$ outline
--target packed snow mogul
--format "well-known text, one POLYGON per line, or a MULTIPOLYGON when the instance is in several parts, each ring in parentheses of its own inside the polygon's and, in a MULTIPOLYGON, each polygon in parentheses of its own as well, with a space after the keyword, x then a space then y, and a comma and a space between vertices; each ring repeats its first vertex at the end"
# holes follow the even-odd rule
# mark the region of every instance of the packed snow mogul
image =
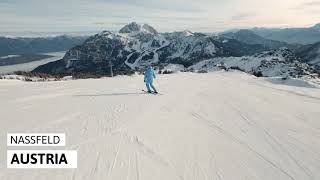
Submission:
POLYGON ((158 93, 153 84, 153 79, 156 78, 155 73, 152 67, 150 66, 148 66, 148 67, 144 74, 144 81, 146 84, 148 94, 149 93, 158 93))

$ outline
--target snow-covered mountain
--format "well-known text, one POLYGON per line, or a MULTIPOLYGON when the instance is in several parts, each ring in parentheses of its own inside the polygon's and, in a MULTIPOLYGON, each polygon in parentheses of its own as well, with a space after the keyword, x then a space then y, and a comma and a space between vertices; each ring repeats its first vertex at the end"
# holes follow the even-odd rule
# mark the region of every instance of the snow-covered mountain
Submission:
POLYGON ((220 38, 199 33, 193 33, 189 31, 166 33, 158 33, 154 28, 149 25, 140 25, 136 23, 131 23, 122 28, 118 33, 113 33, 109 31, 104 31, 89 38, 81 45, 73 48, 67 52, 64 58, 60 61, 41 66, 35 70, 36 72, 55 73, 88 73, 109 74, 111 63, 116 74, 125 74, 132 70, 139 69, 151 64, 156 65, 164 63, 175 63, 189 66, 203 60, 215 57, 222 57, 250 55, 265 50, 263 46, 246 44, 235 40, 229 40, 225 38, 220 38))
POLYGON ((157 34, 158 32, 151 26, 147 24, 143 24, 142 26, 136 23, 137 22, 133 22, 131 23, 126 25, 118 31, 120 32, 118 33, 126 33, 139 32, 143 31, 148 33, 157 34))
POLYGON ((299 44, 312 44, 320 41, 320 23, 311 27, 303 28, 289 28, 279 29, 275 28, 271 29, 269 28, 256 28, 250 29, 253 31, 257 34, 265 38, 279 41, 286 42, 292 44, 296 43, 299 44))
POLYGON ((296 77, 304 75, 313 74, 314 70, 306 64, 300 62, 300 59, 296 57, 292 51, 287 48, 278 48, 287 43, 271 41, 275 50, 268 50, 272 48, 262 44, 255 44, 257 40, 259 42, 268 41, 263 38, 256 38, 257 34, 247 44, 236 39, 219 36, 206 35, 201 33, 195 33, 187 31, 168 33, 158 33, 154 28, 149 25, 140 25, 136 23, 130 23, 122 28, 117 34, 109 31, 104 31, 89 38, 81 45, 75 47, 68 51, 62 60, 44 65, 37 68, 33 71, 52 74, 64 74, 85 73, 110 75, 111 65, 114 74, 127 74, 137 70, 143 69, 149 65, 160 66, 162 67, 168 64, 177 64, 182 65, 190 70, 191 69, 207 62, 212 62, 230 64, 249 73, 265 76, 288 75, 296 77))
POLYGON ((232 39, 235 39, 242 42, 249 44, 259 44, 269 49, 277 49, 282 47, 286 47, 292 49, 298 48, 297 47, 297 45, 294 45, 283 42, 273 40, 264 38, 256 34, 251 30, 243 29, 241 29, 241 30, 233 32, 227 32, 220 35, 221 36, 232 39))
MULTIPOLYGON (((297 55, 298 56, 302 58, 305 62, 311 65, 315 66, 316 69, 320 70, 320 42, 317 43, 309 45, 306 45, 298 49, 296 53, 297 55)), ((319 25, 320 27, 320 24, 319 25)))
POLYGON ((300 60, 296 57, 292 51, 286 48, 282 48, 275 50, 267 51, 250 56, 237 57, 233 57, 213 58, 208 60, 202 61, 188 68, 193 71, 212 71, 220 68, 229 69, 237 69, 257 76, 272 77, 277 76, 288 77, 288 76, 297 78, 304 76, 314 77, 318 77, 318 74, 315 69, 314 69, 305 63, 301 63, 300 60))

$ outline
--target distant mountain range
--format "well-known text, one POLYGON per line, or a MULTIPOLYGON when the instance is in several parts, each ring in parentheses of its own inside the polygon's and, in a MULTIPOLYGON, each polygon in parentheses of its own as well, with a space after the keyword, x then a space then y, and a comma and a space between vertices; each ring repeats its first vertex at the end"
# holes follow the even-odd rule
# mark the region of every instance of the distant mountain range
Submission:
POLYGON ((235 69, 243 71, 247 73, 252 74, 259 77, 261 76, 266 77, 274 77, 278 76, 286 78, 289 77, 293 77, 298 78, 306 76, 311 77, 319 77, 319 72, 316 71, 316 69, 309 65, 300 61, 300 59, 290 50, 286 48, 280 48, 276 50, 265 51, 252 56, 234 57, 223 57, 213 58, 206 60, 202 61, 191 66, 188 69, 196 72, 211 71, 223 68, 227 70, 230 69, 235 69))
POLYGON ((314 27, 304 28, 290 28, 280 29, 272 28, 274 29, 264 28, 254 28, 249 30, 251 30, 258 35, 264 38, 270 39, 273 40, 280 41, 292 44, 305 44, 303 45, 310 44, 320 42, 320 23, 313 26, 314 27))
MULTIPOLYGON (((314 64, 310 63, 311 61, 303 59, 305 54, 309 54, 309 49, 302 45, 291 44, 262 37, 249 30, 241 30, 237 32, 227 33, 217 36, 187 31, 168 33, 160 33, 148 24, 140 25, 134 22, 122 27, 118 33, 113 33, 109 31, 104 31, 89 38, 82 44, 71 48, 66 54, 63 59, 40 66, 33 71, 52 74, 71 74, 84 73, 109 75, 112 67, 114 74, 126 74, 134 71, 143 69, 149 65, 163 67, 169 64, 179 64, 189 69, 195 65, 210 60, 225 60, 226 63, 231 63, 235 60, 240 62, 240 64, 235 63, 240 70, 244 66, 252 68, 245 71, 254 74, 262 70, 262 76, 279 75, 295 76, 309 75, 316 72, 314 64), (294 52, 301 52, 299 57, 294 52), (305 52, 299 49, 306 49, 305 52), (280 73, 271 73, 275 71, 280 73)), ((211 66, 207 64, 203 66, 211 66)))
POLYGON ((75 46, 83 43, 88 37, 89 36, 59 36, 55 37, 49 37, 27 38, 18 38, 0 37, 0 56, 12 55, 29 54, 42 53, 53 52, 62 51, 66 51, 75 46))
POLYGON ((244 43, 251 44, 255 44, 262 45, 267 48, 271 50, 275 50, 284 47, 291 49, 300 60, 301 62, 305 62, 319 70, 320 70, 320 23, 310 28, 302 28, 280 29, 275 29, 255 28, 250 30, 246 29, 231 31, 219 34, 222 36, 228 38, 235 39, 244 43), (268 39, 272 37, 276 40, 268 39), (287 41, 282 43, 280 40, 287 41), (289 44, 293 42, 295 44, 289 44), (313 44, 307 44, 311 42, 313 44))
POLYGON ((306 45, 300 48, 296 51, 296 55, 302 59, 302 61, 307 63, 316 67, 316 69, 320 69, 320 42, 317 43, 309 45, 306 45))
POLYGON ((254 31, 246 29, 244 29, 234 32, 229 32, 219 35, 228 38, 233 39, 249 44, 258 44, 262 45, 266 48, 271 50, 273 49, 277 49, 282 47, 286 47, 293 50, 298 48, 300 46, 297 44, 290 44, 288 43, 275 40, 268 39, 261 36, 255 33, 254 31))
POLYGON ((175 64, 181 64, 187 67, 202 60, 217 57, 222 57, 251 55, 266 50, 262 45, 256 45, 248 44, 232 39, 221 37, 207 35, 199 33, 193 33, 189 31, 166 33, 158 33, 154 28, 147 24, 141 25, 134 23, 130 23, 124 27, 117 33, 113 33, 109 31, 105 31, 88 38, 83 44, 70 49, 62 60, 38 67, 35 71, 49 73, 85 73, 110 74, 110 67, 111 63, 116 74, 120 74, 143 68, 151 64, 156 65, 172 63, 175 64))

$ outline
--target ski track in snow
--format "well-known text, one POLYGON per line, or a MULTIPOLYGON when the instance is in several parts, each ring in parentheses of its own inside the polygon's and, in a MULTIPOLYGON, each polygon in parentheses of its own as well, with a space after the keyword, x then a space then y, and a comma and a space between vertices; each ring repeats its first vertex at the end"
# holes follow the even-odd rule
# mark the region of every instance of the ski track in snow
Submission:
MULTIPOLYGON (((124 63, 132 69, 134 69, 140 64, 143 57, 146 53, 154 52, 154 55, 152 59, 149 59, 144 62, 141 63, 144 64, 148 64, 157 63, 159 60, 159 55, 157 51, 171 44, 170 43, 170 42, 163 37, 161 36, 157 38, 160 38, 164 43, 160 47, 156 48, 152 48, 152 50, 144 50, 144 48, 140 46, 144 45, 142 44, 141 43, 139 48, 133 48, 135 51, 129 54, 126 59, 124 63), (137 59, 133 63, 129 63, 128 61, 130 58, 135 52, 139 52, 141 53, 137 59)), ((150 44, 149 45, 150 47, 150 44)))
MULTIPOLYGON (((54 169, 26 170, 6 169, 6 157, 0 155, 0 179, 7 180, 11 179, 30 180, 44 179, 79 180, 95 179, 100 180, 155 180, 159 179, 176 180, 231 180, 252 179, 275 180, 320 180, 320 121, 320 89, 273 84, 265 80, 238 72, 216 72, 205 74, 182 73, 167 75, 158 75, 155 84, 163 96, 152 96, 140 93, 144 85, 142 76, 106 78, 60 82, 29 83, 17 81, 0 80, 1 92, 1 130, 0 138, 5 139, 7 132, 65 132, 67 140, 65 149, 73 149, 78 151, 78 168, 72 170, 54 169)), ((6 144, 2 140, 0 154, 6 154, 6 144)))

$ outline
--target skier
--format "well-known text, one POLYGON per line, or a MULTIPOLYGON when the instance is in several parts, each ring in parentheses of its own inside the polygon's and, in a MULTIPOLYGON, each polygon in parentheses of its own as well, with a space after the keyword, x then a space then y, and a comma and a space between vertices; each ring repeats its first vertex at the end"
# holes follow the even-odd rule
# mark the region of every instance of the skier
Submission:
POLYGON ((146 86, 148 91, 146 92, 151 93, 156 93, 156 94, 158 93, 153 84, 153 79, 156 78, 155 73, 151 66, 148 66, 147 70, 144 73, 144 81, 146 84, 146 86), (152 89, 154 91, 151 91, 151 87, 152 89))

